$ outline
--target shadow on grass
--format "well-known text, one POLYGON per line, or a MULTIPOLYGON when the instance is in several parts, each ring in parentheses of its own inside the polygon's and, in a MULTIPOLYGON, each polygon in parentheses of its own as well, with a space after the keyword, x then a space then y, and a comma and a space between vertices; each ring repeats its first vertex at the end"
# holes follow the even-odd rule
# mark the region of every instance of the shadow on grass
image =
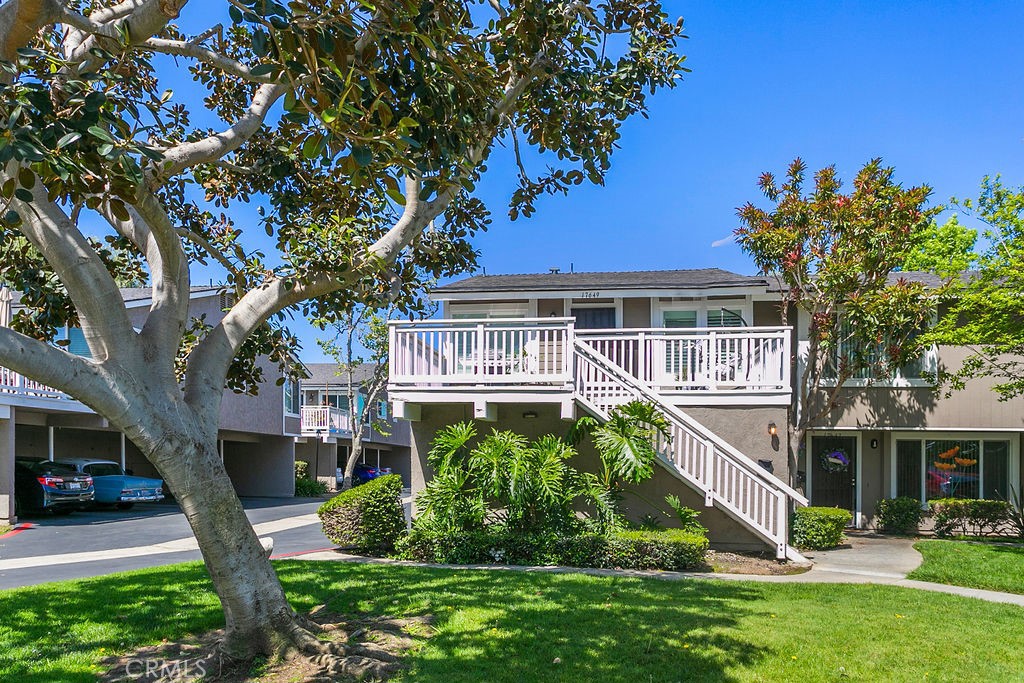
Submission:
MULTIPOLYGON (((558 574, 465 570, 439 570, 357 565, 339 572, 329 566, 295 562, 278 564, 278 572, 288 587, 344 575, 344 584, 322 593, 336 596, 328 605, 336 612, 371 612, 398 615, 433 614, 437 631, 427 646, 407 657, 408 679, 420 682, 501 681, 733 681, 727 671, 754 665, 769 654, 769 649, 725 632, 737 632, 739 620, 757 610, 750 604, 764 597, 759 589, 744 585, 692 581, 680 582, 558 574)), ((297 604, 301 599, 292 588, 289 593, 297 604)))
MULTIPOLYGON (((433 614, 436 632, 425 647, 409 655, 410 680, 429 682, 573 680, 611 681, 622 680, 731 680, 726 669, 752 664, 767 654, 763 647, 724 634, 745 612, 736 605, 763 597, 746 586, 699 582, 665 582, 581 576, 445 570, 291 561, 276 565, 293 605, 301 612, 325 601, 336 612, 398 615, 433 614)), ((221 610, 201 563, 188 564, 0 592, 0 679, 31 683, 95 680, 96 662, 106 655, 125 652, 166 639, 175 640, 223 626, 221 610)))

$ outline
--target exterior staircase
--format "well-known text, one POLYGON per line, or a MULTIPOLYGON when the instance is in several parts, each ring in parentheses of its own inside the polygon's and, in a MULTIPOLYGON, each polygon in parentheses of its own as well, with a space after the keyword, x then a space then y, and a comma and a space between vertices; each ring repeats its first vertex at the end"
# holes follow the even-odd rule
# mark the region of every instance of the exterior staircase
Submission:
POLYGON ((653 403, 662 411, 670 423, 671 438, 660 444, 662 466, 704 496, 705 505, 718 507, 774 548, 778 559, 805 560, 788 542, 788 519, 791 506, 808 505, 807 499, 781 480, 757 465, 749 458, 636 378, 580 337, 573 340, 573 368, 575 400, 598 419, 607 420, 613 407, 635 400, 653 403))

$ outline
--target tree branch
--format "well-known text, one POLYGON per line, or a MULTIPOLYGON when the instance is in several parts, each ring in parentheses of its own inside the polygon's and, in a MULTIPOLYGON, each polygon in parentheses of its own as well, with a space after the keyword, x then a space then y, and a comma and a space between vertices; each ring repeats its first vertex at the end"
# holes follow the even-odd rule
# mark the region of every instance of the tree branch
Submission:
POLYGON ((248 66, 195 43, 164 39, 153 37, 139 43, 139 47, 146 50, 171 55, 191 58, 206 63, 227 73, 248 81, 253 82, 270 84, 279 82, 276 78, 266 75, 255 75, 248 66))
POLYGON ((246 114, 226 130, 199 140, 179 144, 164 151, 164 158, 154 166, 148 174, 147 185, 154 187, 183 170, 199 164, 215 161, 238 148, 259 130, 274 103, 287 92, 287 86, 275 83, 261 85, 254 95, 246 114))
POLYGON ((38 180, 32 188, 33 202, 14 201, 13 206, 22 220, 18 228, 45 258, 65 287, 78 313, 83 333, 94 359, 100 361, 115 356, 118 349, 123 351, 134 336, 118 287, 96 253, 76 226, 58 206, 48 198, 46 187, 38 180))
POLYGON ((56 0, 9 0, 0 7, 0 58, 9 62, 17 62, 17 50, 27 46, 39 31, 46 26, 56 22, 63 9, 61 3, 56 0))

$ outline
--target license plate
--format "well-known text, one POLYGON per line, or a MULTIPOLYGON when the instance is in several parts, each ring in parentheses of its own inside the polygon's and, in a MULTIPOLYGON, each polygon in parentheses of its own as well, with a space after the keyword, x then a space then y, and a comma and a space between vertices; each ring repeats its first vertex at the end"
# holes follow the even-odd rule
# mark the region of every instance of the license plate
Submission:
POLYGON ((81 489, 81 484, 76 482, 69 482, 66 484, 66 488, 70 490, 77 490, 81 489))

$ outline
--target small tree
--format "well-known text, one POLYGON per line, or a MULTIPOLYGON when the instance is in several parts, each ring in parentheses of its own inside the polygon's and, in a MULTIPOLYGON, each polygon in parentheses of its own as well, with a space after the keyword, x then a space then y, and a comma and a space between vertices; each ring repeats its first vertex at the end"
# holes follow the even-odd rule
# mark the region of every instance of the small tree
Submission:
POLYGON ((924 209, 931 188, 923 185, 906 189, 893 181, 893 169, 882 166, 879 159, 871 160, 856 175, 851 192, 844 194, 833 166, 816 172, 813 191, 804 194, 805 164, 798 158, 789 167, 785 181, 780 187, 771 173, 763 173, 758 185, 773 206, 769 212, 749 203, 737 210, 741 225, 735 233, 743 250, 752 257, 759 271, 776 279, 779 286, 782 325, 789 325, 791 316, 801 315, 807 320, 806 341, 788 422, 790 476, 796 472, 798 454, 809 428, 838 406, 844 383, 857 376, 888 377, 923 351, 919 333, 929 325, 936 292, 898 277, 897 269, 903 266, 934 211, 924 209))
POLYGON ((1024 268, 1024 186, 1014 188, 1004 185, 999 176, 985 176, 977 199, 953 199, 952 204, 987 225, 984 235, 988 246, 978 256, 976 272, 955 281, 950 296, 951 305, 927 340, 932 342, 967 347, 970 351, 958 368, 940 370, 938 379, 949 391, 962 390, 970 379, 986 377, 994 380, 993 388, 1002 401, 1024 394, 1024 268))
POLYGON ((947 276, 959 275, 977 266, 978 257, 975 250, 978 235, 977 231, 960 223, 957 216, 953 215, 944 223, 931 222, 918 234, 914 247, 908 254, 900 269, 906 271, 922 271, 947 276))
POLYGON ((387 385, 389 372, 389 351, 387 322, 390 310, 379 313, 367 306, 359 306, 348 311, 332 326, 335 331, 334 339, 318 339, 317 344, 334 359, 338 366, 337 375, 342 378, 345 387, 351 434, 351 448, 345 463, 342 490, 350 488, 355 468, 363 453, 364 432, 371 434, 374 429, 383 436, 388 436, 390 431, 386 423, 375 424, 372 407, 383 395, 387 385), (360 370, 365 364, 370 366, 369 376, 365 376, 360 370), (366 356, 358 355, 360 347, 366 351, 366 356), (359 396, 364 397, 361 410, 359 396))

